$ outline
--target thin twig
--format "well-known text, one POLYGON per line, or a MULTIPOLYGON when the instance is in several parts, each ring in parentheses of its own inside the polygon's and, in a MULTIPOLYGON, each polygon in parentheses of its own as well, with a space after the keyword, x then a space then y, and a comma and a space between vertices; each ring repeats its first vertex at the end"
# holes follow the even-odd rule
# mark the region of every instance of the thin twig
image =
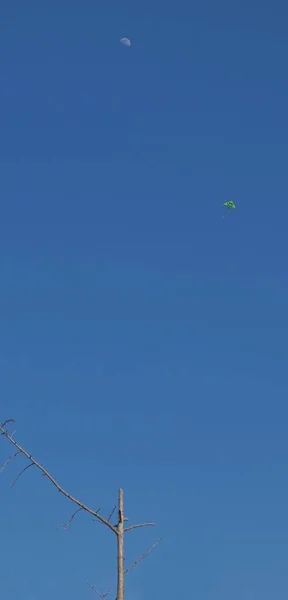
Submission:
POLYGON ((113 515, 117 507, 115 506, 117 505, 115 505, 112 510, 108 517, 108 522, 110 522, 113 515))
POLYGON ((136 567, 138 563, 145 559, 153 550, 162 540, 162 538, 159 538, 150 548, 147 552, 143 554, 128 567, 124 572, 125 574, 130 571, 136 567))
POLYGON ((83 510, 82 506, 81 508, 78 508, 72 515, 67 522, 59 527, 58 526, 58 530, 61 529, 67 530, 69 526, 72 522, 77 513, 83 510))
POLYGON ((6 426, 9 423, 15 423, 15 419, 8 419, 6 420, 0 425, 1 435, 5 435, 5 433, 6 432, 2 431, 6 426))
POLYGON ((109 594, 111 592, 109 591, 104 594, 101 594, 97 588, 91 583, 88 580, 88 584, 95 593, 99 596, 101 600, 105 600, 109 594))
POLYGON ((13 459, 17 457, 20 453, 18 450, 17 452, 12 455, 10 455, 6 461, 2 465, 0 468, 0 473, 8 466, 13 459))
POLYGON ((130 526, 124 529, 125 533, 129 531, 134 529, 139 528, 150 526, 155 526, 156 524, 152 522, 146 522, 148 523, 139 524, 130 526))
POLYGON ((11 486, 12 489, 15 485, 17 481, 26 470, 33 466, 35 466, 34 463, 35 462, 32 462, 24 468, 17 476, 15 480, 13 482, 11 486))
POLYGON ((3 425, 0 425, 0 430, 1 434, 5 436, 14 446, 18 451, 22 454, 46 476, 58 491, 70 500, 75 504, 90 514, 95 517, 104 524, 112 531, 118 536, 118 531, 108 520, 103 517, 97 512, 90 508, 86 505, 77 499, 60 486, 57 482, 47 470, 37 461, 23 448, 14 440, 5 428, 5 425, 9 422, 15 422, 11 419, 6 421, 5 421, 3 425))
MULTIPOLYGON (((64 524, 60 526, 57 528, 58 530, 62 528, 66 530, 69 526, 76 515, 79 512, 83 510, 85 510, 81 507, 75 511, 72 515, 70 519, 64 524)), ((97 514, 100 513, 101 509, 102 508, 100 508, 95 511, 97 514)), ((98 522, 100 522, 96 518, 92 520, 98 522)), ((43 473, 42 476, 45 476, 43 473)))

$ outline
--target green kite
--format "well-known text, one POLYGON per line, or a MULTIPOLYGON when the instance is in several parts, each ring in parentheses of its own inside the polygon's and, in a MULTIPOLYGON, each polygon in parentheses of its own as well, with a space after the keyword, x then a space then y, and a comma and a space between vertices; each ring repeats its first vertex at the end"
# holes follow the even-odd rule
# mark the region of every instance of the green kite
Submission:
POLYGON ((223 203, 224 206, 226 206, 227 210, 234 209, 236 208, 236 206, 234 202, 235 201, 230 200, 228 201, 223 203))
MULTIPOLYGON (((233 209, 236 209, 236 205, 235 205, 234 201, 230 200, 225 202, 224 201, 223 206, 225 206, 227 211, 229 212, 233 209)), ((224 216, 221 217, 224 218, 224 216)))

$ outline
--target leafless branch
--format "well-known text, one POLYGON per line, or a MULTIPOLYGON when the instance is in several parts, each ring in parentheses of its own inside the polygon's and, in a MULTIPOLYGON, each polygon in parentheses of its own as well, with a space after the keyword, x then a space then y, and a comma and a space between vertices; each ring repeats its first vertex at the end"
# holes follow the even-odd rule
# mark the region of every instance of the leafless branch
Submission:
POLYGON ((17 452, 12 455, 11 454, 5 462, 4 462, 0 468, 0 473, 11 463, 13 459, 17 457, 20 453, 18 450, 17 452))
POLYGON ((162 540, 162 538, 159 538, 150 548, 147 552, 143 554, 126 569, 125 569, 124 573, 126 574, 128 572, 132 570, 136 567, 138 563, 145 559, 153 550, 162 540))
POLYGON ((22 470, 17 476, 15 480, 13 482, 11 486, 11 488, 15 486, 16 483, 23 473, 30 468, 30 467, 35 466, 33 462, 32 462, 23 469, 22 470))
POLYGON ((115 512, 117 507, 115 506, 117 505, 115 505, 112 510, 108 517, 108 522, 111 522, 111 519, 114 513, 115 512))
POLYGON ((152 522, 148 522, 146 523, 133 525, 126 528, 124 530, 125 533, 129 531, 134 529, 139 528, 150 526, 155 526, 156 524, 152 522))
POLYGON ((88 584, 95 593, 99 596, 101 600, 105 600, 109 594, 111 592, 109 591, 104 594, 101 594, 97 588, 92 584, 88 581, 88 584))
POLYGON ((15 423, 15 419, 8 419, 6 420, 0 425, 1 435, 5 435, 5 432, 3 431, 7 424, 11 423, 15 423))
POLYGON ((67 530, 69 526, 72 522, 77 513, 78 513, 83 510, 82 506, 81 508, 78 508, 72 515, 67 522, 59 527, 58 528, 58 529, 62 529, 67 530))
MULTIPOLYGON (((96 518, 110 529, 118 536, 118 530, 108 520, 103 517, 96 511, 92 509, 74 497, 58 484, 57 482, 47 470, 37 461, 23 448, 14 440, 5 428, 6 425, 10 422, 15 422, 12 418, 4 422, 0 427, 1 434, 5 436, 21 454, 22 454, 40 471, 46 476, 58 491, 75 504, 96 518)), ((20 474, 15 481, 19 478, 20 474)))
MULTIPOLYGON (((2 467, 0 467, 0 473, 17 455, 23 455, 29 462, 17 476, 12 485, 12 488, 24 472, 34 465, 43 477, 47 477, 54 487, 64 496, 76 505, 74 512, 65 524, 61 526, 65 531, 69 527, 77 514, 81 511, 85 511, 92 516, 94 520, 105 525, 116 534, 117 540, 117 595, 116 600, 124 600, 125 592, 125 575, 137 566, 139 562, 145 559, 160 542, 162 538, 160 538, 143 554, 129 566, 125 570, 124 553, 124 541, 125 533, 134 529, 145 527, 154 526, 155 522, 148 522, 132 525, 126 527, 128 519, 125 515, 124 508, 124 494, 121 487, 118 491, 118 511, 115 505, 107 519, 100 515, 101 508, 95 510, 80 501, 69 493, 62 487, 58 483, 45 467, 35 459, 22 447, 14 440, 14 434, 9 433, 6 425, 16 422, 12 419, 7 419, 0 427, 0 435, 5 436, 9 443, 13 445, 16 451, 8 458, 2 467), (110 523, 115 512, 118 516, 118 520, 116 524, 110 523)), ((98 596, 100 600, 107 600, 107 597, 110 592, 103 594, 92 584, 88 582, 89 586, 98 596)))
MULTIPOLYGON (((83 510, 85 510, 81 507, 75 511, 67 522, 57 528, 58 530, 60 529, 64 529, 64 530, 68 529, 69 526, 73 520, 77 513, 83 510)), ((101 508, 100 508, 95 511, 97 514, 100 513, 101 508)), ((98 522, 100 522, 96 518, 92 520, 98 522)))

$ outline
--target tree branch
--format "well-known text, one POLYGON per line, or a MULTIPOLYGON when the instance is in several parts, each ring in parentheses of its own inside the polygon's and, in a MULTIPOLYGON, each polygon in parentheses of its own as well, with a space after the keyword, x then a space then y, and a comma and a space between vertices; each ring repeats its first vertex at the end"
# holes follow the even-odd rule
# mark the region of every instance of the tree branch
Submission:
POLYGON ((115 505, 110 513, 108 517, 108 521, 110 522, 113 515, 116 510, 117 506, 115 505))
POLYGON ((99 596, 101 600, 105 600, 109 594, 110 592, 111 591, 104 593, 106 594, 101 594, 97 588, 91 583, 88 580, 88 584, 95 593, 99 596))
POLYGON ((150 526, 155 526, 156 524, 152 522, 148 522, 146 523, 133 525, 126 528, 124 530, 125 533, 129 531, 134 529, 139 528, 150 526))
POLYGON ((162 540, 162 538, 159 538, 150 548, 147 552, 143 554, 126 569, 125 570, 125 574, 130 571, 136 567, 138 563, 145 559, 153 550, 162 540))
POLYGON ((13 482, 11 486, 11 488, 14 487, 17 481, 26 470, 33 466, 35 466, 33 462, 32 462, 24 468, 22 470, 17 476, 15 480, 13 482))
POLYGON ((67 530, 69 526, 72 522, 77 513, 83 510, 83 508, 81 507, 74 512, 67 522, 60 526, 58 529, 62 529, 67 530))
POLYGON ((4 462, 0 468, 0 473, 8 466, 13 459, 17 457, 20 453, 18 450, 17 452, 12 455, 11 454, 5 462, 4 462))
MULTIPOLYGON (((11 423, 15 423, 15 419, 8 419, 4 421, 0 426, 0 428, 1 430, 5 428, 7 424, 11 423)), ((5 435, 6 434, 2 431, 1 435, 5 435)))
POLYGON ((57 490, 63 495, 79 507, 98 519, 98 520, 104 524, 110 529, 118 536, 118 530, 108 520, 103 517, 96 511, 95 511, 77 499, 60 486, 57 482, 47 470, 37 461, 23 448, 15 441, 5 428, 6 425, 11 422, 15 422, 12 418, 4 422, 0 427, 1 434, 5 436, 16 449, 28 459, 31 463, 35 466, 41 471, 43 475, 47 477, 57 490))

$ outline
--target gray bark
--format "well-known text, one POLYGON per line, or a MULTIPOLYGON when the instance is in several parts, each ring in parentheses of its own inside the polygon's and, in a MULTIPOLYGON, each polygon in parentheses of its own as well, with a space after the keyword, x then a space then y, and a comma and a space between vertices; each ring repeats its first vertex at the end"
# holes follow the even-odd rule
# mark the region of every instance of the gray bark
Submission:
POLYGON ((119 488, 118 509, 118 524, 117 531, 118 529, 117 542, 117 600, 124 600, 124 537, 124 497, 123 490, 119 488))

